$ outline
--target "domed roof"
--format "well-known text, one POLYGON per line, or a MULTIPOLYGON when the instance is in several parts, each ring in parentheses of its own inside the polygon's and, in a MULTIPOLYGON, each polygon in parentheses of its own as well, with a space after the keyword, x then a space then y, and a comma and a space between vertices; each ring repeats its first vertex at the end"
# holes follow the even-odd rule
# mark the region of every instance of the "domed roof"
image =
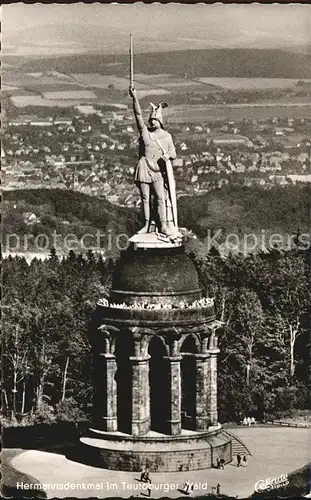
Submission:
POLYGON ((117 263, 113 278, 111 294, 111 300, 119 303, 122 302, 128 303, 139 302, 177 302, 181 300, 185 300, 191 302, 201 297, 201 292, 197 272, 193 262, 185 252, 183 247, 168 249, 150 249, 146 250, 136 249, 137 250, 129 249, 125 251, 117 263))

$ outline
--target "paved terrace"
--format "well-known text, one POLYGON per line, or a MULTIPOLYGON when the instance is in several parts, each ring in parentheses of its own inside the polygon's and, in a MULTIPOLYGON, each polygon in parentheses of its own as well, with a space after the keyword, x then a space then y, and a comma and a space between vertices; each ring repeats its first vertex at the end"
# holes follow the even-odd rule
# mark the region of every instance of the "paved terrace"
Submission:
MULTIPOLYGON (((310 430, 306 428, 255 427, 253 428, 237 428, 232 431, 242 439, 249 448, 253 456, 249 458, 247 467, 236 467, 236 460, 226 466, 224 470, 212 469, 190 472, 162 473, 154 473, 150 475, 154 489, 151 493, 151 498, 159 498, 164 497, 175 498, 183 495, 178 489, 187 480, 195 482, 195 489, 190 496, 205 495, 220 483, 220 493, 245 498, 252 494, 257 481, 269 478, 277 478, 282 474, 289 473, 307 464, 310 459, 310 447, 311 441, 310 430), (175 489, 166 490, 165 485, 175 489)), ((42 484, 51 483, 57 485, 65 485, 69 483, 76 489, 52 489, 46 490, 48 498, 63 498, 68 497, 85 498, 96 497, 100 498, 115 497, 129 498, 131 496, 146 498, 146 491, 142 489, 145 485, 139 481, 139 473, 135 473, 107 470, 89 466, 69 460, 63 455, 32 450, 28 450, 13 458, 12 463, 13 467, 21 472, 33 476, 42 484)))

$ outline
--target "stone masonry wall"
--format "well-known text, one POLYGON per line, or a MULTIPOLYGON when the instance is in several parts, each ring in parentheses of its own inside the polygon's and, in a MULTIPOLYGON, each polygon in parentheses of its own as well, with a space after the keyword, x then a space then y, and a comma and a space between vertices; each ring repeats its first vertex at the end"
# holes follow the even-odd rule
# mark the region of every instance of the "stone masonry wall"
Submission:
POLYGON ((196 449, 195 444, 176 451, 166 451, 152 452, 148 451, 148 446, 146 446, 146 451, 138 451, 140 452, 97 448, 87 449, 88 459, 93 465, 113 470, 135 471, 140 472, 143 468, 147 466, 151 472, 172 472, 197 470, 209 468, 216 466, 217 458, 220 457, 224 458, 226 463, 231 462, 231 451, 230 442, 211 448, 210 444, 206 442, 206 448, 202 448, 196 449))

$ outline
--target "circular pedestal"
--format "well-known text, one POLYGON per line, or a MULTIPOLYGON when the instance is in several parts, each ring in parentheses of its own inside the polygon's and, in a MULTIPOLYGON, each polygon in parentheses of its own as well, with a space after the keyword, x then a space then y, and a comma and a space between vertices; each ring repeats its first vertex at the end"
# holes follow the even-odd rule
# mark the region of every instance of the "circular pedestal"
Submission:
POLYGON ((231 440, 220 428, 202 433, 183 430, 180 436, 169 436, 150 431, 147 435, 139 437, 130 436, 119 432, 111 433, 90 429, 89 437, 80 438, 81 451, 86 460, 92 465, 107 469, 129 471, 141 471, 145 466, 152 472, 167 472, 190 471, 215 467, 218 458, 224 458, 226 463, 231 462, 231 440))
POLYGON ((193 262, 185 252, 183 245, 176 248, 154 248, 146 250, 130 248, 123 253, 115 269, 110 297, 111 302, 128 304, 141 303, 166 303, 177 304, 181 301, 192 302, 202 297, 202 293, 199 285, 198 276, 193 262))

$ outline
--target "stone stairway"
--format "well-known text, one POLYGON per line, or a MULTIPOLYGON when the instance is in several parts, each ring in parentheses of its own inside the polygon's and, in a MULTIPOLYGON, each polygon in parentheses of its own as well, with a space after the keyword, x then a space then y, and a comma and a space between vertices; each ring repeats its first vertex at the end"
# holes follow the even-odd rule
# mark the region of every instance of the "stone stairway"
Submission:
POLYGON ((240 454, 241 456, 246 455, 252 456, 252 454, 248 448, 242 440, 230 431, 224 428, 223 432, 228 435, 231 439, 232 443, 232 457, 236 457, 237 454, 240 454))

